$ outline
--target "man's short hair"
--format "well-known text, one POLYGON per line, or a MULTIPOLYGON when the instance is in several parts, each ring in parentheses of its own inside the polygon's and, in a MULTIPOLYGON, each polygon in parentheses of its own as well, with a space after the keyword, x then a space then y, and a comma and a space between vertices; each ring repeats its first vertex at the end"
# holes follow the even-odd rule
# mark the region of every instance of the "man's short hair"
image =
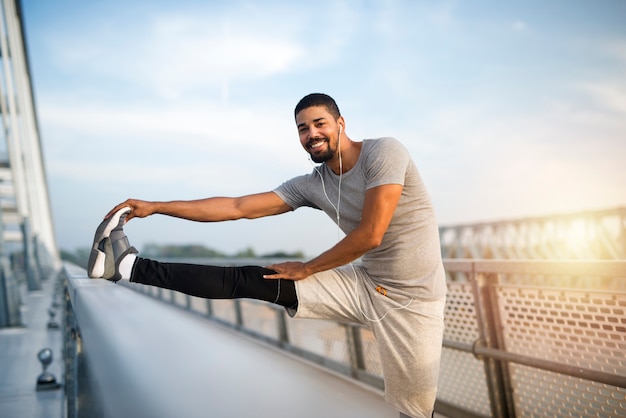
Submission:
POLYGON ((334 118, 336 121, 341 115, 339 109, 334 99, 326 94, 320 93, 311 93, 300 100, 296 106, 294 113, 295 118, 299 112, 305 109, 316 106, 324 106, 327 110, 334 118))

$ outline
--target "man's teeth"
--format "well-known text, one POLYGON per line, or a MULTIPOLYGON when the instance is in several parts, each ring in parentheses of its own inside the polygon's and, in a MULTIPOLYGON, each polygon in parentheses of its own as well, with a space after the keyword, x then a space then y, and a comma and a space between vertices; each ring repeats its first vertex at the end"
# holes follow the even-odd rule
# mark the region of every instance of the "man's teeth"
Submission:
POLYGON ((319 141, 321 142, 317 142, 310 145, 310 148, 317 148, 323 145, 324 141, 319 141))

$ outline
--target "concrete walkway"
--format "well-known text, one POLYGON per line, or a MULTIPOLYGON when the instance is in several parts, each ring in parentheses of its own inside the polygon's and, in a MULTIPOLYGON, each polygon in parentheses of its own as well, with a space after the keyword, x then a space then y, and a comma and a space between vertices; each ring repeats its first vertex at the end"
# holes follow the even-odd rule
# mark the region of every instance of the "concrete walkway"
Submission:
MULTIPOLYGON (((62 382, 63 376, 62 333, 61 329, 48 329, 49 316, 48 311, 52 305, 54 280, 49 279, 44 281, 42 290, 33 292, 23 291, 22 319, 25 327, 0 329, 0 417, 7 418, 60 418, 65 417, 63 387, 55 390, 37 390, 37 379, 43 370, 37 356, 38 352, 45 347, 53 350, 53 361, 47 370, 56 377, 57 382, 62 382)), ((54 320, 60 324, 60 307, 54 320)))

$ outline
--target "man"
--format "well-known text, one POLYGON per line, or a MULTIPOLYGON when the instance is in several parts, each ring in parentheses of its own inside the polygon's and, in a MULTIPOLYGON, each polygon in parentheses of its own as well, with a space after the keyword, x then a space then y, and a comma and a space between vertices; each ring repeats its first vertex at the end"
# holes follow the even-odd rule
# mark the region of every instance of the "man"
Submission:
POLYGON ((315 163, 322 163, 309 174, 291 179, 272 191, 235 198, 217 197, 191 201, 151 202, 129 199, 113 208, 97 230, 88 267, 90 277, 101 277, 111 280, 128 279, 134 282, 163 287, 206 298, 255 298, 284 306, 290 315, 299 318, 320 318, 358 323, 370 328, 375 336, 381 359, 385 384, 385 399, 405 417, 430 417, 433 412, 441 352, 446 285, 439 244, 438 230, 429 195, 407 150, 396 139, 384 138, 359 142, 351 140, 345 132, 345 122, 334 100, 327 95, 315 93, 305 96, 297 105, 294 113, 301 144, 315 163), (308 206, 325 211, 346 234, 336 245, 307 262, 286 262, 263 267, 222 267, 159 262, 138 257, 121 228, 127 220, 160 214, 201 222, 249 219, 285 213, 302 206, 308 206), (360 263, 352 264, 359 257, 360 263))

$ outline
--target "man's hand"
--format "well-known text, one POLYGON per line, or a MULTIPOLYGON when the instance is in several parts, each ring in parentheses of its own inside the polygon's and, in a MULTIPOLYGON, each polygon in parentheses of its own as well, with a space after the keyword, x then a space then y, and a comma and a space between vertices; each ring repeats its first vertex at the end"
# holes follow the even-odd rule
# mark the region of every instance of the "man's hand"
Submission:
POLYGON ((154 210, 152 208, 152 202, 150 202, 134 199, 127 199, 126 201, 119 204, 112 209, 105 217, 106 220, 120 209, 124 207, 130 207, 131 209, 130 213, 126 217, 126 222, 135 217, 142 218, 154 214, 154 210))
POLYGON ((266 268, 273 270, 277 272, 276 274, 270 274, 262 276, 266 279, 282 279, 293 280, 295 281, 305 279, 313 273, 308 271, 305 263, 299 262, 285 262, 266 266, 266 268))

